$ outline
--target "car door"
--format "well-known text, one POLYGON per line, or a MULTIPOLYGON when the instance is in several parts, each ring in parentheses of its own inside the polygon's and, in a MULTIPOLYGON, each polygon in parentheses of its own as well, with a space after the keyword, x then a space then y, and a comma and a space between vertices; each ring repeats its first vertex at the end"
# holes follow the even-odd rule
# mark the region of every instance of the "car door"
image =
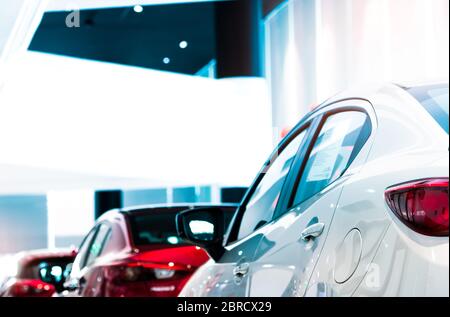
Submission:
POLYGON ((79 293, 84 297, 92 297, 99 296, 101 292, 101 285, 100 281, 97 277, 101 277, 100 271, 95 265, 96 260, 100 257, 105 246, 111 235, 112 230, 109 223, 103 222, 97 225, 98 228, 95 237, 89 247, 84 263, 84 265, 79 283, 79 293))
POLYGON ((211 261, 199 269, 183 291, 183 296, 210 296, 239 297, 248 296, 248 277, 256 249, 263 237, 261 233, 264 227, 271 221, 287 176, 298 149, 307 141, 308 130, 305 128, 287 139, 271 156, 264 166, 256 180, 247 193, 233 220, 230 231, 227 235, 227 242, 223 256, 215 262, 211 261))
POLYGON ((80 247, 79 252, 74 262, 71 274, 68 283, 69 289, 73 289, 72 296, 79 296, 88 297, 95 296, 100 290, 96 288, 97 283, 93 268, 94 263, 101 253, 107 241, 111 234, 111 228, 105 221, 95 226, 87 236, 80 247))
POLYGON ((86 235, 78 249, 77 255, 73 263, 71 272, 66 281, 64 285, 66 290, 62 294, 69 297, 78 296, 79 292, 80 280, 82 279, 85 260, 87 257, 89 249, 96 234, 98 227, 96 226, 86 235))
POLYGON ((255 254, 249 283, 250 287, 249 296, 259 297, 303 296, 307 288, 311 275, 323 248, 344 183, 356 171, 348 168, 368 138, 371 130, 371 120, 363 108, 355 107, 343 107, 348 103, 338 104, 324 108, 323 113, 317 116, 315 120, 319 122, 311 143, 305 153, 299 153, 289 176, 287 185, 278 208, 271 223, 260 233, 264 236, 255 254))

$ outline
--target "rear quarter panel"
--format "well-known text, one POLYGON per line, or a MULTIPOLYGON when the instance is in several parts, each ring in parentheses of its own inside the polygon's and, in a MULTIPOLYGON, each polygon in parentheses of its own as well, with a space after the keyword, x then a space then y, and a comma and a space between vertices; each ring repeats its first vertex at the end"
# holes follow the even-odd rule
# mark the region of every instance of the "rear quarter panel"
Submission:
POLYGON ((369 99, 375 107, 378 124, 368 159, 364 166, 347 181, 339 202, 326 244, 309 284, 307 296, 379 296, 393 294, 397 296, 441 294, 448 294, 448 238, 432 238, 420 236, 401 224, 387 206, 384 199, 384 192, 386 188, 399 183, 416 179, 432 177, 448 177, 449 173, 448 136, 409 94, 397 87, 389 87, 381 89, 369 99), (348 280, 342 283, 337 283, 334 277, 337 264, 337 253, 346 233, 353 228, 358 228, 362 234, 363 245, 358 267, 348 280), (370 281, 372 271, 378 271, 380 285, 376 287, 370 281), (403 261, 396 260, 395 266, 389 261, 393 259, 393 254, 399 251, 404 253, 403 261), (446 282, 438 282, 440 276, 444 277, 446 282), (420 279, 416 278, 418 274, 424 274, 420 279), (405 265, 403 269, 398 269, 399 265, 405 265), (442 255, 445 250, 446 256, 442 255))

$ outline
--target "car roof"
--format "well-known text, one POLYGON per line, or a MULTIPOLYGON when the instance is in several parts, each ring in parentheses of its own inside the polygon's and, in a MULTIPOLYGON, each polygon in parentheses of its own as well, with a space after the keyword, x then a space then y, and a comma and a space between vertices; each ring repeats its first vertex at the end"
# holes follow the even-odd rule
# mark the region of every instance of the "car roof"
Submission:
POLYGON ((124 208, 118 208, 110 210, 105 213, 98 219, 99 221, 113 218, 120 214, 125 215, 130 215, 134 213, 149 212, 156 211, 160 211, 163 209, 167 209, 167 211, 177 210, 181 210, 197 208, 217 207, 232 208, 237 208, 240 204, 230 203, 216 203, 218 204, 210 203, 175 203, 167 204, 160 203, 162 204, 156 204, 140 205, 132 206, 124 208))
POLYGON ((128 212, 126 213, 141 211, 145 210, 162 209, 178 209, 183 208, 187 209, 213 207, 236 207, 239 205, 237 204, 225 203, 221 204, 203 203, 174 203, 170 204, 158 204, 140 205, 123 208, 119 209, 119 212, 128 212))
POLYGON ((416 88, 414 87, 431 86, 436 86, 447 85, 448 87, 449 83, 448 80, 436 80, 432 81, 412 81, 398 82, 395 84, 405 89, 416 88))
POLYGON ((331 98, 324 103, 329 105, 330 101, 342 99, 355 98, 361 98, 373 96, 382 92, 391 92, 408 89, 416 87, 427 86, 431 86, 448 85, 448 81, 417 81, 413 82, 406 82, 384 83, 376 83, 361 85, 357 85, 352 88, 345 90, 331 98))
POLYGON ((62 248, 60 249, 42 249, 26 251, 23 251, 16 254, 15 257, 21 265, 25 265, 31 261, 47 259, 52 258, 61 258, 68 257, 75 258, 76 254, 76 250, 73 248, 62 248))
MULTIPOLYGON (((319 104, 312 110, 305 114, 289 132, 280 142, 275 149, 276 151, 288 140, 307 122, 311 120, 319 114, 325 108, 337 102, 348 100, 367 100, 372 106, 376 112, 377 106, 377 102, 381 96, 389 95, 394 98, 402 98, 403 101, 407 100, 404 106, 409 107, 414 104, 421 109, 423 108, 420 104, 407 90, 415 87, 435 85, 437 86, 446 85, 448 86, 448 80, 438 80, 440 81, 402 82, 393 83, 391 82, 378 82, 361 84, 353 86, 336 94, 319 104)), ((398 109, 398 104, 393 104, 387 107, 394 109, 398 109)))
POLYGON ((441 80, 437 81, 426 81, 404 82, 389 83, 383 82, 379 82, 356 85, 340 92, 322 102, 315 108, 301 119, 301 122, 309 119, 326 106, 339 101, 350 99, 364 99, 370 102, 379 94, 389 94, 396 95, 400 93, 405 93, 407 89, 423 86, 433 86, 448 85, 448 81, 441 80))

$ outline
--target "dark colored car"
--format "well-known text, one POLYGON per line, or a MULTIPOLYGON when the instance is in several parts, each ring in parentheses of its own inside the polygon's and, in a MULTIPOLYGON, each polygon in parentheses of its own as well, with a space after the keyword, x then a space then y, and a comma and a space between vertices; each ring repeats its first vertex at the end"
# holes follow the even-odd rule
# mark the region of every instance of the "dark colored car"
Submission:
MULTIPOLYGON (((185 284, 197 268, 210 259, 203 249, 184 242, 178 237, 175 220, 176 216, 180 211, 197 208, 203 205, 155 205, 121 209, 111 210, 100 217, 93 228, 87 235, 81 245, 77 256, 74 262, 72 271, 65 284, 66 289, 62 296, 103 297, 170 297, 177 296, 185 284)), ((231 205, 209 206, 207 208, 215 208, 226 224, 231 221, 237 206, 231 205)))
POLYGON ((6 277, 0 286, 0 297, 51 297, 56 293, 63 291, 64 287, 63 285, 66 278, 70 274, 71 267, 76 255, 76 250, 59 250, 55 251, 43 250, 37 250, 17 254, 14 258, 15 273, 6 277))

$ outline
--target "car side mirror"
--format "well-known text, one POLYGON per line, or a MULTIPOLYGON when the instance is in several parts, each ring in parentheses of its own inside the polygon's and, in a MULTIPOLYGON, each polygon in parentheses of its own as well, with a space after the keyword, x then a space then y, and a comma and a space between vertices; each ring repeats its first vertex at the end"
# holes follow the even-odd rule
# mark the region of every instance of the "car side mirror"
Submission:
POLYGON ((223 245, 225 226, 225 217, 222 209, 217 207, 211 207, 207 208, 201 208, 183 211, 177 215, 176 219, 178 235, 182 239, 193 244, 205 249, 212 258, 217 261, 223 254, 225 250, 223 245))

